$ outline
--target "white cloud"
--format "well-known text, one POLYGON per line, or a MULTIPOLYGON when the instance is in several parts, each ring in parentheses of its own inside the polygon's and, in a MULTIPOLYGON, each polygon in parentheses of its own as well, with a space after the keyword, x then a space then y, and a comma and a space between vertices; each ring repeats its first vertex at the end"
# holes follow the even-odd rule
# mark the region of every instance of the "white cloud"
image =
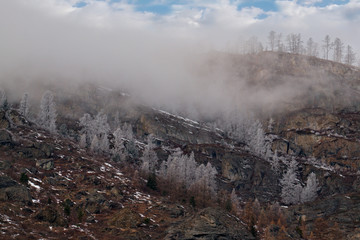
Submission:
POLYGON ((360 20, 360 1, 353 1, 344 5, 331 5, 324 7, 300 4, 295 1, 277 1, 279 12, 267 12, 255 7, 237 9, 238 2, 222 1, 186 1, 187 4, 173 6, 171 13, 161 16, 151 13, 137 12, 132 4, 127 1, 122 1, 110 5, 105 1, 86 0, 87 6, 83 8, 72 7, 77 1, 69 0, 13 0, 9 1, 0 1, 0 31, 2 38, 0 45, 0 80, 25 78, 36 79, 86 79, 102 81, 110 83, 119 82, 143 97, 160 102, 170 99, 192 101, 213 96, 210 101, 221 102, 214 100, 221 99, 226 103, 233 99, 226 98, 229 89, 218 78, 224 77, 219 75, 207 76, 215 82, 209 86, 206 78, 197 79, 198 73, 193 66, 200 66, 203 59, 203 53, 213 49, 239 50, 239 42, 255 35, 266 44, 266 36, 270 30, 281 32, 285 35, 289 33, 302 33, 305 42, 311 35, 319 44, 326 34, 330 34, 333 38, 340 37, 344 42, 352 45, 355 50, 360 50, 358 39, 360 20), (259 19, 258 16, 265 13, 269 15, 266 19, 259 19))

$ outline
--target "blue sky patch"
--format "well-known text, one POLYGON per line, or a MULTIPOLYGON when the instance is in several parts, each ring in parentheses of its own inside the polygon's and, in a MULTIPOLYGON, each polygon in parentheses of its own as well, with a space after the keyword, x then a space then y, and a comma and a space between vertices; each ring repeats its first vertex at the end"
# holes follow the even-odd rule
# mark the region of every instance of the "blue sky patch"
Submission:
POLYGON ((277 11, 278 9, 276 4, 275 1, 269 1, 271 0, 264 1, 256 0, 254 1, 246 1, 238 5, 238 10, 240 10, 243 8, 247 8, 254 7, 259 8, 265 11, 277 11))
POLYGON ((81 1, 76 3, 72 6, 78 8, 82 8, 86 6, 88 4, 85 2, 81 1))
MULTIPOLYGON (((172 5, 181 5, 186 6, 190 8, 196 7, 197 8, 202 8, 202 6, 195 1, 197 0, 170 0, 166 1, 150 0, 128 0, 127 3, 134 5, 136 11, 143 12, 151 12, 158 15, 165 15, 170 14, 173 10, 172 5)), ((262 9, 265 12, 274 12, 279 11, 275 0, 244 0, 239 3, 237 7, 239 11, 244 8, 249 8, 254 7, 262 9)), ((349 0, 322 0, 322 1, 311 4, 318 7, 324 7, 331 4, 343 5, 349 3, 349 0)), ((86 6, 88 4, 84 1, 78 1, 73 7, 81 8, 86 6)), ((300 0, 296 2, 301 5, 305 5, 308 0, 300 0)), ((257 16, 258 19, 263 19, 267 17, 267 13, 257 16)), ((111 0, 107 2, 110 4, 122 1, 120 0, 111 0)), ((209 0, 205 3, 216 3, 216 0, 209 0)), ((235 3, 235 0, 230 0, 231 3, 235 3)), ((105 0, 96 0, 99 1, 107 1, 105 0)))

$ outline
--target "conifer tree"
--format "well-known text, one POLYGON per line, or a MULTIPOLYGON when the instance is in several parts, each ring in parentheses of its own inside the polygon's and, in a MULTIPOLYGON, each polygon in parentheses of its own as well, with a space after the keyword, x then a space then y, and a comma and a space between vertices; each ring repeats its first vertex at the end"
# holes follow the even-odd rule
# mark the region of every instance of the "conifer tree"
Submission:
POLYGON ((301 194, 302 188, 297 177, 297 163, 295 159, 292 159, 289 165, 287 170, 280 181, 282 188, 281 194, 282 200, 285 204, 296 204, 300 202, 300 196, 301 194))
POLYGON ((95 135, 94 136, 92 139, 92 141, 90 147, 91 150, 97 153, 99 152, 100 148, 98 137, 95 135))
POLYGON ((29 102, 28 97, 28 93, 24 93, 24 94, 20 102, 19 110, 20 114, 21 114, 25 117, 28 118, 30 105, 29 102))
POLYGON ((47 91, 43 94, 40 105, 40 109, 38 117, 38 123, 39 125, 53 133, 57 132, 56 131, 56 119, 57 115, 56 110, 56 106, 54 100, 54 96, 52 92, 51 91, 47 91))
POLYGON ((8 103, 6 94, 4 90, 0 89, 0 109, 2 109, 7 110, 8 106, 8 103))
POLYGON ((320 189, 318 181, 316 177, 316 174, 312 172, 312 173, 308 176, 306 184, 302 190, 301 195, 301 202, 306 202, 315 200, 315 199, 317 196, 317 191, 320 189))

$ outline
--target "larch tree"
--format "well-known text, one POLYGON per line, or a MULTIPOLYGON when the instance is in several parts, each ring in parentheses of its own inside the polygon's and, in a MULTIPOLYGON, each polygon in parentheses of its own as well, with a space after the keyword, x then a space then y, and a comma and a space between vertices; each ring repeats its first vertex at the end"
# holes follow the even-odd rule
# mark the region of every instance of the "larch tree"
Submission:
POLYGON ((112 152, 114 156, 120 158, 121 160, 124 156, 124 151, 125 147, 124 146, 123 133, 121 128, 118 128, 114 131, 113 136, 114 136, 113 147, 112 152))
POLYGON ((317 191, 320 189, 318 179, 317 181, 316 174, 312 172, 308 177, 307 180, 306 184, 302 190, 301 195, 301 202, 307 202, 315 200, 315 199, 317 196, 317 191))
POLYGON ((57 132, 56 131, 56 119, 57 115, 56 110, 56 105, 54 101, 54 96, 52 92, 50 91, 46 91, 43 95, 40 104, 40 110, 38 116, 38 123, 39 125, 53 133, 57 132))
POLYGON ((329 54, 331 50, 333 45, 332 45, 330 36, 328 35, 326 35, 323 41, 323 47, 322 45, 324 52, 324 57, 327 61, 329 58, 329 54))
POLYGON ((86 113, 79 119, 79 124, 81 128, 82 126, 81 134, 86 136, 86 146, 90 144, 91 144, 92 138, 95 134, 95 133, 93 125, 93 119, 90 114, 86 113))
POLYGON ((21 114, 25 117, 28 118, 29 114, 29 110, 30 106, 28 98, 28 93, 24 93, 24 94, 20 102, 19 110, 20 114, 21 114))
POLYGON ((8 103, 6 94, 4 90, 2 89, 0 89, 0 109, 2 109, 6 110, 8 107, 8 103))
POLYGON ((349 45, 347 45, 346 50, 345 59, 344 57, 344 62, 349 65, 353 65, 356 59, 355 57, 355 53, 353 51, 351 46, 349 45))
POLYGON ((276 174, 279 174, 280 170, 280 162, 284 161, 283 160, 283 158, 279 156, 278 152, 276 149, 275 152, 272 157, 270 162, 271 168, 276 174))
POLYGON ((267 159, 271 154, 271 149, 270 142, 267 138, 263 129, 262 128, 262 124, 257 120, 255 120, 248 129, 247 140, 247 142, 251 150, 258 156, 267 159))
POLYGON ((108 135, 105 131, 105 133, 101 134, 101 137, 99 141, 99 148, 102 152, 107 153, 109 152, 109 144, 108 135))
POLYGON ((344 45, 340 39, 338 38, 336 38, 333 43, 333 60, 337 62, 342 62, 343 54, 344 45))
POLYGON ((153 143, 153 138, 150 134, 149 137, 147 139, 147 144, 143 152, 143 156, 141 158, 142 162, 141 169, 145 174, 155 173, 156 166, 158 161, 158 158, 156 153, 154 150, 155 145, 153 143))
POLYGON ((286 204, 296 204, 300 202, 300 197, 302 190, 302 188, 299 182, 299 180, 297 176, 297 167, 298 167, 297 163, 295 159, 292 159, 289 165, 287 170, 280 181, 280 184, 282 188, 281 195, 282 201, 286 204))
POLYGON ((79 144, 81 148, 86 148, 87 146, 86 134, 81 134, 79 144))
POLYGON ((268 37, 269 49, 270 51, 274 51, 275 50, 276 40, 276 32, 272 30, 271 32, 270 30, 268 37))
POLYGON ((301 34, 295 34, 291 33, 293 34, 289 34, 286 39, 287 41, 288 46, 287 47, 288 51, 291 53, 299 54, 302 53, 302 43, 303 43, 301 39, 301 34))
POLYGON ((306 54, 309 56, 316 56, 314 57, 318 56, 317 43, 315 43, 311 37, 310 37, 307 42, 306 50, 306 54))
POLYGON ((233 188, 231 193, 230 196, 231 206, 233 211, 237 214, 239 214, 240 204, 239 198, 236 193, 234 188, 233 188))
POLYGON ((100 145, 98 137, 95 135, 94 136, 92 139, 91 146, 90 144, 90 149, 94 152, 98 153, 100 149, 100 145))

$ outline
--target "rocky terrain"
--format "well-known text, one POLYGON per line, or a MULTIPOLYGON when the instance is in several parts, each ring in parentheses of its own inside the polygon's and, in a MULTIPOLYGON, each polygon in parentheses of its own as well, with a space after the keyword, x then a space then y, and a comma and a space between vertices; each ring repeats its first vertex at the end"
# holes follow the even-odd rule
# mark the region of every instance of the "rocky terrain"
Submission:
POLYGON ((276 220, 272 219, 265 224, 260 219, 248 221, 247 204, 260 204, 258 216, 267 216, 269 207, 282 200, 280 180, 287 167, 281 162, 279 172, 273 170, 270 161, 253 153, 247 144, 227 136, 220 126, 216 128, 201 120, 197 121, 139 104, 130 104, 126 95, 96 87, 91 87, 76 93, 58 94, 57 102, 59 130, 57 134, 51 134, 20 114, 14 107, 0 112, 0 239, 315 239, 360 239, 359 225, 360 197, 360 118, 358 97, 360 76, 358 69, 344 65, 296 55, 263 53, 262 61, 256 61, 255 57, 243 58, 234 55, 232 68, 240 67, 239 74, 252 76, 251 80, 255 85, 284 82, 292 74, 291 82, 309 78, 309 69, 319 68, 315 76, 332 79, 333 85, 320 88, 325 82, 315 83, 305 103, 298 105, 299 96, 291 103, 284 103, 285 108, 274 112, 271 116, 263 111, 258 114, 267 136, 271 137, 271 148, 285 158, 295 158, 299 164, 299 179, 304 184, 311 171, 316 174, 320 187, 315 201, 287 206, 279 206, 280 217, 276 220), (121 122, 131 123, 137 140, 136 147, 141 154, 144 148, 145 137, 152 133, 156 138, 156 153, 160 162, 167 160, 171 149, 179 148, 186 154, 194 152, 197 163, 210 163, 217 169, 218 199, 202 207, 193 205, 187 196, 175 197, 161 191, 146 187, 146 181, 138 171, 140 156, 125 160, 117 161, 108 154, 97 154, 79 146, 79 118, 85 113, 95 114, 102 109, 108 114, 110 125, 115 121, 115 113, 119 112, 121 122), (239 212, 229 208, 221 198, 229 195, 234 188, 240 200, 239 212), (243 61, 251 61, 251 68, 241 69, 243 61), (334 93, 337 85, 346 86, 334 93), (321 225, 319 218, 328 221, 321 225))

